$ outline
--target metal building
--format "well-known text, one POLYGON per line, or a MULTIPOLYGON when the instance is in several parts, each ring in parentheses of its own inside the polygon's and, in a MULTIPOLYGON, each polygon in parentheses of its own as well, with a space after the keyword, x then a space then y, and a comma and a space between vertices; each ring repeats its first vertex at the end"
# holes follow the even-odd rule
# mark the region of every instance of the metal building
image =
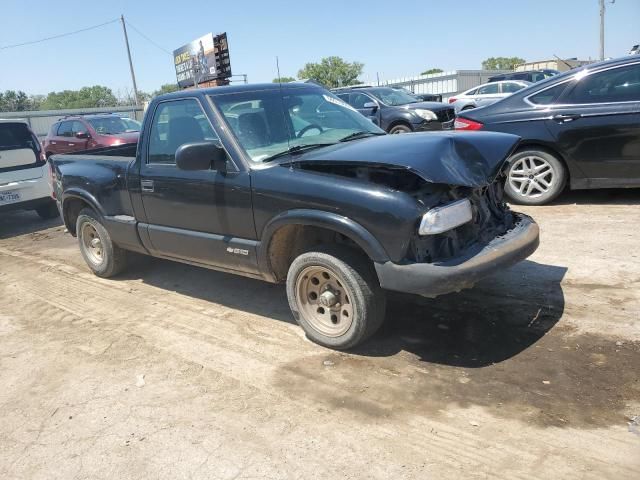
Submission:
POLYGON ((441 73, 399 78, 382 82, 380 85, 396 87, 403 87, 415 93, 429 93, 442 95, 444 102, 450 97, 458 93, 487 82, 490 77, 502 73, 507 73, 512 72, 509 70, 457 70, 441 73))

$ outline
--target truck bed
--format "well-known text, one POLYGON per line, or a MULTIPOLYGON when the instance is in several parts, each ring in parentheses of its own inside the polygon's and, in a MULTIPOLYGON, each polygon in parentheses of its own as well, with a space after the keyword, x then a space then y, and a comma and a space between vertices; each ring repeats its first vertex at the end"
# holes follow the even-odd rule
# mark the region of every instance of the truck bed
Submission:
POLYGON ((104 147, 72 153, 58 155, 58 157, 65 156, 73 156, 75 160, 85 157, 119 157, 128 159, 135 158, 137 151, 137 143, 130 143, 117 146, 104 147))

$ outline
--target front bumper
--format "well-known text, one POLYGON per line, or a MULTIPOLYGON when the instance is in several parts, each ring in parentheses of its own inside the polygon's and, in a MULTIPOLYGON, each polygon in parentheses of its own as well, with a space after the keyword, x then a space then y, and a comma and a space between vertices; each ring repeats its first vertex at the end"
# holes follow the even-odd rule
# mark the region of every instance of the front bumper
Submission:
POLYGON ((430 297, 434 297, 472 287, 477 282, 484 277, 523 260, 532 254, 539 246, 539 227, 531 217, 521 214, 516 214, 516 225, 508 232, 485 245, 472 247, 461 256, 437 263, 423 263, 397 264, 392 262, 376 263, 375 266, 381 286, 386 289, 430 297))

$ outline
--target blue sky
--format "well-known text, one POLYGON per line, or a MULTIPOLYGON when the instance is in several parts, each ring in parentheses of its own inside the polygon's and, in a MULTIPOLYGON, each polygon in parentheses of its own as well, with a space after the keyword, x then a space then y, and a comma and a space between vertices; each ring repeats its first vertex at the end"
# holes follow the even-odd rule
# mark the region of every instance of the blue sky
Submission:
MULTIPOLYGON (((332 54, 365 63, 363 79, 374 80, 377 71, 383 79, 412 75, 430 67, 446 69, 478 69, 483 59, 492 56, 520 56, 530 60, 550 58, 554 54, 565 57, 597 58, 599 50, 598 0, 428 0, 399 2, 372 0, 357 2, 327 0, 318 2, 265 0, 195 1, 110 0, 106 2, 63 3, 40 0, 2 0, 0 8, 0 46, 32 40, 104 22, 124 14, 126 19, 161 46, 170 51, 208 32, 228 32, 233 73, 247 73, 250 82, 270 81, 276 76, 275 55, 279 55, 281 74, 294 76, 303 64, 332 54)), ((97 84, 107 85, 116 91, 132 88, 120 24, 115 23, 88 32, 39 44, 0 51, 0 90, 20 89, 30 93, 42 93, 97 84)), ((129 32, 138 85, 141 90, 152 91, 161 84, 176 81, 172 58, 133 31, 129 32)), ((640 0, 618 0, 607 9, 607 56, 625 55, 633 44, 640 43, 640 0)))

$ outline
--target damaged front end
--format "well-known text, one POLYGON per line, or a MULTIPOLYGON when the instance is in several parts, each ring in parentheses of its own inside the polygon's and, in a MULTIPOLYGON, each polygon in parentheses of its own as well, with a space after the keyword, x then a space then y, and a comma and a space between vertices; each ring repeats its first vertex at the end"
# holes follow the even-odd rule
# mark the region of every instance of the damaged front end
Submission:
POLYGON ((430 235, 415 235, 412 239, 409 249, 407 260, 411 261, 431 263, 449 259, 459 255, 474 244, 485 245, 495 238, 504 234, 514 226, 514 216, 504 200, 503 195, 503 184, 502 177, 498 177, 490 185, 475 188, 458 186, 445 188, 435 196, 432 192, 427 194, 421 193, 417 195, 418 201, 428 209, 449 204, 464 199, 468 200, 470 204, 471 216, 470 220, 444 232, 430 235))
POLYGON ((455 134, 419 134, 381 137, 361 142, 351 148, 326 151, 312 159, 308 156, 295 162, 298 168, 360 181, 413 197, 416 203, 416 212, 415 225, 403 259, 375 264, 381 286, 388 289, 432 297, 471 287, 483 276, 523 260, 536 250, 539 240, 538 225, 528 216, 512 212, 503 198, 504 172, 506 161, 520 139, 511 134, 455 134))

